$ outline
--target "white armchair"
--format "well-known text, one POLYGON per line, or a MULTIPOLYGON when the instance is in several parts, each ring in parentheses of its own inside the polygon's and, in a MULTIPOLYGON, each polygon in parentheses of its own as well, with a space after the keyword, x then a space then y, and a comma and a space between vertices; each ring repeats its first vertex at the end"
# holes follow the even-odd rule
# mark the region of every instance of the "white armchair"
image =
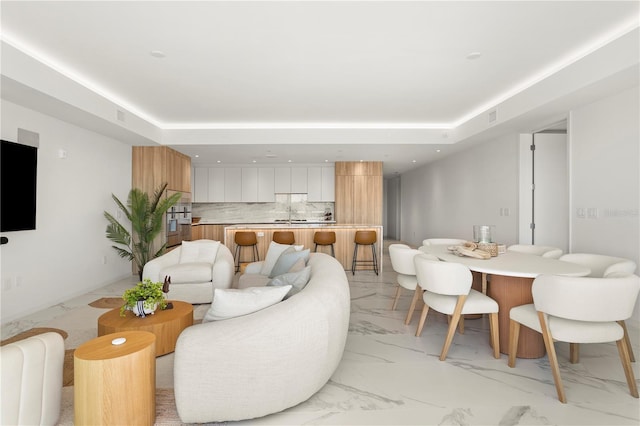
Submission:
POLYGON ((65 353, 63 337, 59 334, 54 332, 48 332, 5 345, 0 349, 2 398, 0 424, 5 425, 51 425, 56 424, 60 415, 63 379, 63 366, 65 353))
POLYGON ((234 272, 234 260, 230 250, 218 241, 202 239, 193 241, 184 241, 182 245, 161 256, 150 261, 144 266, 142 279, 148 278, 155 282, 163 282, 166 276, 172 277, 168 297, 173 300, 179 300, 194 304, 212 303, 214 288, 231 288, 234 272))

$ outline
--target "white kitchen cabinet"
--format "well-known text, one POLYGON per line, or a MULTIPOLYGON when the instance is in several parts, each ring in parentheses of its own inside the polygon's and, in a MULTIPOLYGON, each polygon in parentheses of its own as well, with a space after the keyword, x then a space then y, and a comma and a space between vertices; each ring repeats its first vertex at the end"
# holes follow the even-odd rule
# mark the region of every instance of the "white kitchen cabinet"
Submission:
POLYGON ((274 170, 274 180, 275 178, 274 187, 274 193, 291 193, 291 167, 276 167, 274 170))
POLYGON ((242 168, 224 168, 224 202, 242 202, 242 168))
POLYGON ((307 201, 322 201, 322 167, 309 167, 307 170, 307 201))
POLYGON ((335 201, 335 167, 309 167, 307 175, 308 177, 308 201, 314 201, 331 202, 335 201))
POLYGON ((208 192, 209 176, 208 178, 209 168, 195 168, 194 171, 193 194, 193 202, 209 202, 208 192))
POLYGON ((307 193, 308 189, 307 182, 307 167, 291 167, 291 193, 307 193))
POLYGON ((258 202, 258 168, 241 168, 241 202, 258 202))
POLYGON ((321 201, 330 202, 335 202, 335 167, 322 167, 322 197, 321 201))
POLYGON ((274 168, 258 168, 258 176, 257 180, 258 184, 257 195, 257 202, 275 202, 275 172, 274 168))
POLYGON ((225 202, 225 169, 221 168, 209 168, 208 193, 208 202, 225 202))

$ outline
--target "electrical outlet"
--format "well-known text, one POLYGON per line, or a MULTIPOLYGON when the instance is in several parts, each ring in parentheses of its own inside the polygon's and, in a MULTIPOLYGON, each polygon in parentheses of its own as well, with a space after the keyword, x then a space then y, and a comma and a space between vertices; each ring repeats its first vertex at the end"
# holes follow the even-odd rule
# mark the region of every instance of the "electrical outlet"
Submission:
POLYGON ((6 278, 2 280, 2 290, 4 291, 8 291, 12 289, 12 278, 6 278))
POLYGON ((585 218, 585 209, 583 208, 577 208, 576 211, 576 216, 579 218, 585 218))
POLYGON ((510 216, 510 209, 506 207, 503 209, 504 215, 505 216, 507 217, 510 216))
POLYGON ((15 279, 15 287, 18 288, 22 287, 22 278, 20 276, 16 276, 15 279))
POLYGON ((590 218, 598 218, 598 209, 596 208, 588 208, 587 211, 587 217, 590 218))

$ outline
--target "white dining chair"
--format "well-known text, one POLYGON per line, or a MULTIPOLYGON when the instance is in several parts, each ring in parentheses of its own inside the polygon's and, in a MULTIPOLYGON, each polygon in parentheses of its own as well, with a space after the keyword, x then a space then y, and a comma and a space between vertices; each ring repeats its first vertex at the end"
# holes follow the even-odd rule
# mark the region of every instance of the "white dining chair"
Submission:
MULTIPOLYGON (((409 245, 402 244, 390 244, 389 251, 392 267, 397 274, 397 287, 396 292, 392 306, 392 310, 396 309, 397 303, 403 288, 414 292, 410 306, 405 321, 407 326, 411 321, 417 301, 422 294, 422 289, 418 286, 413 257, 418 254, 424 254, 421 250, 413 249, 409 245)), ((433 260, 438 261, 437 257, 425 254, 433 260)))
MULTIPOLYGON (((586 253, 572 253, 561 256, 559 260, 573 263, 588 267, 591 271, 589 277, 601 278, 630 275, 635 273, 637 267, 635 262, 624 258, 598 254, 586 253)), ((629 349, 631 362, 635 362, 635 357, 631 346, 625 321, 621 320, 619 323, 624 330, 625 340, 629 349)), ((577 343, 573 348, 572 359, 577 363, 579 359, 579 349, 577 343)))
POLYGON ((637 275, 609 278, 571 277, 552 275, 541 275, 534 280, 532 288, 533 303, 512 308, 510 312, 509 366, 514 368, 520 324, 542 333, 559 400, 566 404, 566 398, 553 341, 569 342, 572 346, 581 343, 595 343, 616 342, 631 395, 638 399, 638 392, 630 362, 628 347, 624 338, 625 333, 619 322, 631 317, 640 288, 640 279, 637 275))
POLYGON ((423 246, 436 245, 459 245, 463 244, 468 241, 463 239, 447 238, 427 238, 429 239, 424 239, 422 243, 423 246))
POLYGON ((556 248, 557 247, 534 245, 520 244, 515 244, 508 247, 507 251, 517 252, 536 255, 546 258, 558 259, 563 253, 562 249, 556 248))
POLYGON ((588 276, 601 278, 602 277, 606 277, 611 274, 631 274, 635 273, 636 265, 633 261, 623 258, 599 254, 583 253, 571 253, 560 256, 559 260, 578 264, 589 267, 592 270, 588 276))
POLYGON ((420 337, 429 309, 452 316, 449 322, 448 332, 439 359, 444 362, 452 342, 458 324, 461 320, 462 315, 471 314, 489 314, 491 342, 495 359, 500 357, 499 346, 498 305, 496 301, 478 291, 472 289, 472 275, 469 268, 459 263, 434 261, 422 253, 414 257, 418 285, 424 290, 423 297, 424 305, 416 333, 420 337))

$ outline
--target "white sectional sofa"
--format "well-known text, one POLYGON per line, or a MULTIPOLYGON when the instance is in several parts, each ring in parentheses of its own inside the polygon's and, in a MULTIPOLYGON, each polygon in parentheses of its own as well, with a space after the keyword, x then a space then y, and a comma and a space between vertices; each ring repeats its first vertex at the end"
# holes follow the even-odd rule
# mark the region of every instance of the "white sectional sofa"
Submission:
POLYGON ((186 241, 180 246, 148 262, 144 267, 142 277, 144 279, 148 278, 155 282, 164 282, 164 276, 171 276, 171 284, 169 288, 168 299, 183 301, 194 304, 212 303, 213 288, 231 288, 234 272, 234 259, 229 249, 218 241, 202 239, 193 241, 186 241))
POLYGON ((335 371, 342 357, 348 330, 350 310, 350 294, 348 282, 342 265, 333 257, 320 253, 311 253, 308 264, 311 268, 311 277, 307 285, 298 293, 272 306, 250 314, 234 318, 195 325, 184 330, 179 337, 175 348, 174 375, 175 400, 179 416, 184 423, 222 422, 260 417, 286 409, 306 400, 323 387, 335 371))

